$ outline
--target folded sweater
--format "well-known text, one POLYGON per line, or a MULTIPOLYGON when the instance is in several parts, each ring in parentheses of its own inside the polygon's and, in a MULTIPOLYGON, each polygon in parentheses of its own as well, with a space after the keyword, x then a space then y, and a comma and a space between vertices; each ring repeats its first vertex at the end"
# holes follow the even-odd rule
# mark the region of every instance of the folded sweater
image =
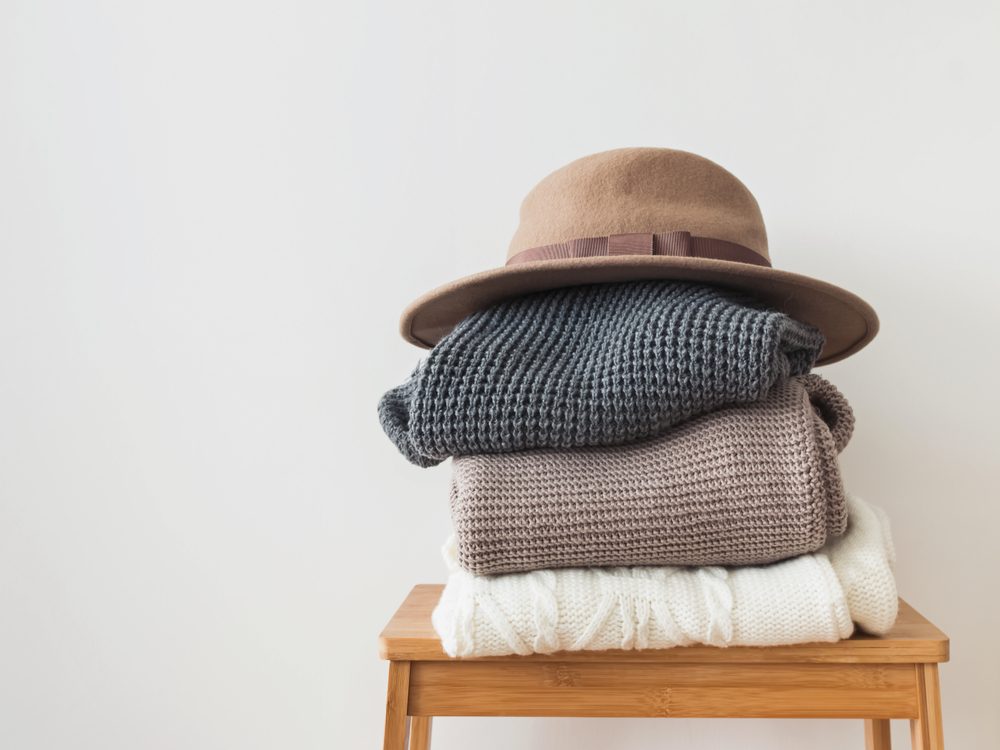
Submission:
POLYGON ((584 566, 681 565, 746 565, 767 563, 814 551, 847 528, 846 502, 836 457, 850 439, 854 422, 850 405, 835 387, 815 374, 780 381, 761 401, 723 408, 680 424, 661 436, 625 446, 553 449, 454 458, 451 504, 459 565, 476 574, 489 574, 584 566))
POLYGON ((662 648, 699 643, 721 646, 771 646, 810 642, 831 642, 850 636, 853 622, 874 635, 886 632, 895 620, 898 602, 892 570, 894 556, 887 520, 882 512, 849 495, 849 522, 846 534, 829 542, 820 552, 765 566, 730 568, 581 568, 478 577, 458 567, 453 544, 444 549, 452 573, 431 619, 446 651, 451 656, 471 657, 581 650, 662 648))
POLYGON ((405 457, 419 466, 432 466, 450 456, 549 448, 623 444, 655 435, 683 420, 728 404, 758 401, 778 380, 809 371, 824 343, 819 330, 761 306, 737 293, 708 286, 670 281, 645 281, 564 288, 512 299, 469 316, 438 343, 406 383, 384 394, 378 408, 383 429, 405 457))

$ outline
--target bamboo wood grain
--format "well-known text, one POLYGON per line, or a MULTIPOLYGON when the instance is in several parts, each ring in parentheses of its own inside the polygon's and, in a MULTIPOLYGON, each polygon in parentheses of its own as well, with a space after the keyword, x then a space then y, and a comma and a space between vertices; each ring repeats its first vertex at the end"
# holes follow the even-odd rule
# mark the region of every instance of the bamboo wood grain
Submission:
POLYGON ((384 735, 384 750, 406 750, 407 728, 408 719, 407 712, 411 665, 406 661, 390 661, 389 668, 384 735))
POLYGON ((430 746, 432 726, 432 719, 428 716, 412 716, 410 720, 409 750, 429 750, 430 746))
POLYGON ((936 664, 915 664, 918 690, 918 716, 911 720, 911 745, 914 750, 943 750, 944 746, 938 668, 936 664))
POLYGON ((917 716, 916 677, 910 665, 760 664, 754 666, 575 662, 543 664, 519 661, 504 664, 475 662, 423 662, 412 665, 409 711, 413 716, 507 716, 714 717, 911 718, 917 716))
MULTIPOLYGON (((821 643, 761 648, 751 647, 720 648, 700 645, 667 649, 636 651, 577 651, 548 655, 538 654, 516 657, 521 660, 544 661, 576 661, 738 663, 792 662, 797 663, 935 663, 949 659, 949 641, 947 636, 901 599, 899 616, 892 630, 882 638, 859 633, 838 643, 821 643)), ((429 616, 436 605, 443 587, 438 584, 423 584, 415 587, 379 636, 379 649, 382 659, 424 661, 452 661, 451 657, 444 653, 429 616)), ((514 657, 484 657, 474 661, 505 661, 514 657)))
POLYGON ((891 744, 890 721, 886 719, 867 719, 865 722, 865 742, 866 750, 891 750, 891 744))

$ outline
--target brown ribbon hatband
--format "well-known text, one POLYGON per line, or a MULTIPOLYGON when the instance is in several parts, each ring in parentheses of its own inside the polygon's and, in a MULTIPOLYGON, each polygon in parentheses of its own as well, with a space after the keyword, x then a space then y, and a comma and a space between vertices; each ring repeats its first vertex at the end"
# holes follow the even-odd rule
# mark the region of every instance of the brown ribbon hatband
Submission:
POLYGON ((532 261, 605 256, 637 255, 648 256, 688 257, 721 260, 770 267, 769 259, 742 245, 718 239, 693 236, 684 230, 662 233, 636 233, 577 239, 523 250, 508 259, 506 266, 532 261))

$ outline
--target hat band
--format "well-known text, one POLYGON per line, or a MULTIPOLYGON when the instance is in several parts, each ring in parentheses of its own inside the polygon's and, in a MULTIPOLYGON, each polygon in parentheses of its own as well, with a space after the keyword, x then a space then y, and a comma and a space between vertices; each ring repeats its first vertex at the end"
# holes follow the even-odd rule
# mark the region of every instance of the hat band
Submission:
POLYGON ((507 260, 506 265, 513 265, 526 262, 545 260, 626 255, 684 257, 719 260, 770 267, 771 263, 767 258, 744 246, 723 240, 693 236, 687 231, 674 231, 663 233, 637 233, 575 239, 560 243, 524 249, 507 260))

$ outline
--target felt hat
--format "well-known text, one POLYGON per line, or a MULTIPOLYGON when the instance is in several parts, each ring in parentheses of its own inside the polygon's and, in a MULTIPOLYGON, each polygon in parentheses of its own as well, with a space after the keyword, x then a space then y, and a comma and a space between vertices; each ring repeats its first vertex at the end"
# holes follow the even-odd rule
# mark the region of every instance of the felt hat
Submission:
POLYGON ((793 318, 817 326, 827 339, 818 364, 828 364, 857 352, 876 335, 879 321, 873 309, 857 295, 823 281, 772 267, 764 224, 756 199, 736 177, 712 161, 687 152, 656 148, 625 148, 584 157, 546 176, 522 201, 519 226, 510 245, 505 265, 456 280, 424 295, 408 306, 401 319, 402 337, 419 346, 432 347, 467 315, 507 298, 566 286, 651 279, 667 279, 705 283, 743 291, 793 318))

